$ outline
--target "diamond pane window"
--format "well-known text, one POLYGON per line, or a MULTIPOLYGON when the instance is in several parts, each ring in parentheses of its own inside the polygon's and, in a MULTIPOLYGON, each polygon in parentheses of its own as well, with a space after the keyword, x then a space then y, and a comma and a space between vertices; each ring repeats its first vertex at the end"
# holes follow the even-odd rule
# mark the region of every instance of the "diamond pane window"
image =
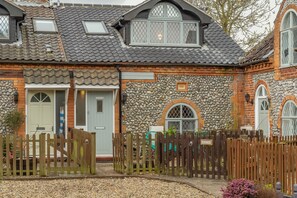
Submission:
POLYGON ((169 112, 168 114, 168 118, 180 118, 180 106, 175 106, 177 107, 172 108, 169 112))
POLYGON ((178 104, 173 107, 168 111, 166 119, 166 130, 170 129, 174 129, 178 131, 179 132, 195 132, 198 128, 198 120, 196 115, 192 108, 185 104, 178 104))
POLYGON ((177 44, 180 43, 180 23, 178 22, 168 22, 167 25, 167 43, 177 44))
POLYGON ((197 42, 197 28, 196 23, 184 23, 184 43, 191 44, 196 44, 197 42))
POLYGON ((164 4, 160 4, 156 6, 155 6, 150 13, 150 17, 159 17, 163 18, 164 16, 164 8, 165 8, 164 4))
POLYGON ((34 30, 37 32, 57 32, 57 27, 55 21, 51 19, 33 19, 34 30))
POLYGON ((296 104, 292 101, 288 101, 285 105, 283 109, 282 116, 282 134, 283 136, 287 136, 296 135, 297 133, 297 108, 296 104))
POLYGON ((151 22, 150 29, 150 42, 153 43, 163 43, 164 41, 164 23, 162 22, 151 22))
POLYGON ((0 39, 9 39, 9 16, 1 15, 0 16, 0 39))
POLYGON ((168 3, 159 3, 153 8, 151 10, 149 14, 148 19, 136 19, 132 20, 131 31, 131 44, 137 45, 142 44, 146 45, 163 46, 177 46, 179 47, 184 45, 189 46, 198 46, 199 44, 198 34, 199 30, 199 21, 184 21, 182 15, 180 11, 175 5, 168 3))
POLYGON ((99 21, 83 21, 84 29, 85 27, 85 32, 88 34, 108 34, 108 31, 104 23, 105 22, 99 21))
POLYGON ((135 43, 147 43, 147 22, 145 21, 133 21, 132 24, 133 28, 132 29, 132 42, 135 43))

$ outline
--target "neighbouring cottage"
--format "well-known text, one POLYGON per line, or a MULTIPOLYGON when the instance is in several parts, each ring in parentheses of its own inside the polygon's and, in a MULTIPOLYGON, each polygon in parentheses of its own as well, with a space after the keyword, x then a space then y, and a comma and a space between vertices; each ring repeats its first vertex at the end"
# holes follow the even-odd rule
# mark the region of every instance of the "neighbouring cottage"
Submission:
POLYGON ((273 32, 272 32, 252 50, 246 56, 240 63, 244 68, 245 97, 246 101, 244 109, 244 123, 253 125, 257 129, 263 129, 266 136, 282 136, 297 135, 297 73, 296 69, 297 61, 297 2, 290 0, 284 0, 281 5, 275 21, 275 27, 273 32))
MULTIPOLYGON (((253 105, 245 103, 244 94, 248 93, 253 97, 253 85, 249 85, 245 82, 258 83, 264 77, 273 79, 273 68, 268 73, 256 72, 253 62, 246 58, 246 66, 240 65, 239 60, 244 54, 241 48, 207 15, 202 11, 181 0, 150 0, 136 6, 94 5, 92 1, 72 4, 68 1, 16 1, 0 0, 0 100, 1 116, 16 107, 26 115, 26 122, 18 131, 19 135, 44 133, 57 134, 64 134, 67 129, 74 127, 97 133, 97 157, 112 157, 112 134, 122 132, 147 132, 150 126, 163 126, 166 130, 174 127, 178 132, 237 128, 251 121, 253 114, 250 109, 253 105)), ((9 129, 2 124, 0 130, 5 133, 9 129)), ((272 90, 268 88, 266 93, 272 94, 272 90)), ((268 63, 260 63, 270 66, 268 63)))

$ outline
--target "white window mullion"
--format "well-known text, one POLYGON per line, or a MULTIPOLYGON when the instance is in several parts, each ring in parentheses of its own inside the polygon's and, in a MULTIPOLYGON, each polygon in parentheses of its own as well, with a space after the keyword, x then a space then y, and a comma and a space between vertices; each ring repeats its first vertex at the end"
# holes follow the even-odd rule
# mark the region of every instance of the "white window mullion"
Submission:
POLYGON ((184 44, 184 35, 183 28, 184 30, 183 26, 183 22, 180 22, 180 44, 184 44))
POLYGON ((164 44, 167 44, 167 24, 168 26, 167 21, 165 21, 164 24, 164 32, 163 30, 164 37, 164 41, 163 39, 164 44))
POLYGON ((150 39, 150 35, 151 23, 150 21, 147 21, 147 28, 148 26, 147 31, 147 43, 151 43, 150 39))

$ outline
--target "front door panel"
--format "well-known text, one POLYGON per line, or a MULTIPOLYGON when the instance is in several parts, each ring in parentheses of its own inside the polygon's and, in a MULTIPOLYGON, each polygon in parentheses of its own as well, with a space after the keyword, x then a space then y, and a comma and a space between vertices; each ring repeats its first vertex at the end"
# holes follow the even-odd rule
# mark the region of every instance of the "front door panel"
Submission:
POLYGON ((268 137, 269 135, 269 119, 268 115, 269 105, 267 98, 263 99, 259 99, 259 125, 258 129, 264 130, 263 131, 265 136, 268 137))
POLYGON ((87 97, 87 119, 88 131, 92 132, 96 132, 96 154, 101 155, 112 156, 112 144, 113 122, 113 92, 88 92, 87 97))
POLYGON ((54 96, 53 91, 29 91, 28 98, 28 134, 31 135, 35 134, 37 135, 40 133, 53 133, 54 131, 54 96))

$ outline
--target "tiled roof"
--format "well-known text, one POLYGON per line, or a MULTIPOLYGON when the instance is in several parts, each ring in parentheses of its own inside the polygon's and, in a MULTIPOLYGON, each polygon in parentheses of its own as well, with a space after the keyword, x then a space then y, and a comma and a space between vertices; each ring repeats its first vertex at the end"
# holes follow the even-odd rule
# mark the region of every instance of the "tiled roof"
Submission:
POLYGON ((76 70, 73 72, 74 76, 74 81, 75 85, 98 86, 115 86, 119 85, 119 83, 118 72, 115 70, 76 70))
POLYGON ((225 34, 218 24, 212 22, 205 32, 206 44, 201 48, 189 48, 181 47, 177 48, 167 47, 138 47, 126 46, 123 42, 118 32, 109 25, 125 13, 132 8, 106 7, 65 7, 55 9, 54 11, 56 15, 58 27, 62 34, 62 38, 67 58, 69 62, 121 62, 157 64, 168 63, 178 64, 229 65, 238 64, 239 57, 243 56, 243 51, 230 37, 225 34), (83 20, 89 20, 91 19, 104 20, 111 35, 107 36, 94 36, 86 35, 82 23, 83 20))
POLYGON ((66 85, 70 83, 70 80, 69 71, 65 69, 24 69, 24 75, 25 83, 28 84, 49 84, 47 85, 56 84, 66 84, 66 85))
POLYGON ((274 33, 273 31, 267 35, 261 42, 249 51, 246 55, 240 62, 242 64, 249 64, 261 61, 268 60, 268 58, 274 54, 274 33))
POLYGON ((26 15, 25 20, 21 27, 22 37, 22 42, 19 46, 17 43, 11 44, 0 44, 0 60, 13 61, 26 61, 59 62, 66 61, 62 46, 60 35, 58 34, 35 33, 33 29, 33 25, 32 20, 33 17, 50 18, 55 18, 54 15, 53 10, 49 8, 40 6, 36 7, 22 7, 25 11, 26 15), (50 47, 52 52, 47 52, 47 47, 50 47))
POLYGON ((62 62, 74 64, 103 63, 114 63, 153 64, 157 65, 162 64, 184 64, 217 65, 238 65, 239 57, 243 56, 243 52, 239 46, 228 36, 223 31, 217 23, 212 23, 205 31, 205 43, 201 48, 171 47, 135 47, 125 45, 118 31, 110 25, 132 8, 125 7, 117 7, 99 6, 95 7, 75 6, 68 6, 55 8, 51 8, 42 6, 20 6, 26 11, 26 17, 25 21, 22 25, 22 45, 12 44, 0 44, 0 61, 13 61, 48 62, 62 62), (47 18, 56 18, 59 33, 52 34, 38 33, 33 31, 32 17, 47 18), (91 20, 95 19, 104 21, 110 34, 106 36, 86 35, 85 31, 82 24, 82 20, 91 20), (47 52, 47 48, 51 48, 52 52, 47 52))

